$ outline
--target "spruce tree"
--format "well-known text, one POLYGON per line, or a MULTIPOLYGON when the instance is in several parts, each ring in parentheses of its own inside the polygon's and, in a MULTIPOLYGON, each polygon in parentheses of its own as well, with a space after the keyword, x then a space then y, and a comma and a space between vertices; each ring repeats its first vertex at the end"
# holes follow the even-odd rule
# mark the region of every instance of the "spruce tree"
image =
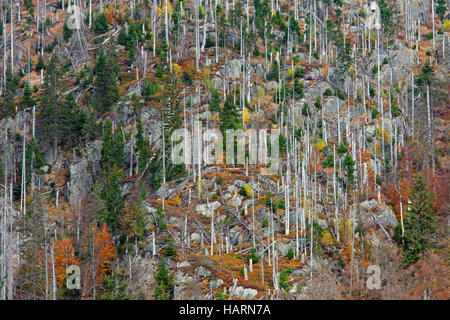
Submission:
POLYGON ((103 51, 100 52, 97 63, 94 70, 96 77, 94 84, 94 95, 95 107, 98 113, 102 114, 102 113, 110 111, 119 98, 119 93, 117 80, 119 69, 116 56, 110 49, 107 52, 103 51))
POLYGON ((82 111, 81 111, 76 102, 75 97, 73 93, 69 93, 65 98, 62 106, 63 110, 64 121, 65 127, 61 129, 64 131, 64 136, 62 140, 66 146, 71 147, 78 145, 86 120, 87 115, 82 111))
POLYGON ((173 280, 170 276, 169 272, 164 261, 161 261, 161 264, 159 269, 155 276, 155 280, 159 283, 153 295, 155 299, 162 300, 168 300, 170 297, 171 292, 173 289, 173 280))
POLYGON ((42 135, 43 139, 49 142, 53 142, 55 149, 60 142, 59 138, 64 136, 67 119, 61 104, 59 92, 62 74, 60 66, 59 59, 56 55, 53 55, 50 60, 47 68, 43 86, 42 85, 41 104, 41 111, 39 115, 38 120, 42 130, 42 135))
POLYGON ((347 181, 349 187, 353 187, 355 178, 354 172, 354 168, 355 162, 350 155, 347 154, 345 158, 344 159, 343 165, 344 165, 346 171, 346 175, 347 181))
POLYGON ((404 240, 397 231, 397 241, 403 244, 404 262, 406 267, 418 261, 426 250, 432 247, 433 242, 432 237, 435 231, 437 222, 436 212, 434 208, 435 199, 432 191, 428 189, 428 187, 422 174, 420 174, 415 181, 410 197, 406 216, 404 220, 404 240))
POLYGON ((125 198, 122 194, 121 187, 120 183, 123 177, 123 171, 120 167, 119 169, 114 163, 113 167, 109 168, 104 174, 104 185, 101 194, 103 200, 105 205, 105 208, 99 212, 99 216, 100 220, 108 225, 114 232, 116 231, 123 213, 123 209, 125 205, 125 198))
POLYGON ((229 95, 226 99, 223 107, 220 113, 221 124, 220 127, 221 131, 224 132, 228 129, 237 129, 241 128, 241 123, 239 114, 237 109, 233 101, 233 96, 229 95))
POLYGON ((96 16, 96 18, 94 24, 94 31, 98 34, 102 34, 108 31, 109 24, 105 13, 103 12, 96 16))
POLYGON ((35 69, 36 71, 40 71, 41 69, 45 69, 45 63, 42 55, 39 55, 37 64, 36 65, 35 69))
POLYGON ((33 92, 31 87, 28 81, 25 81, 23 91, 23 95, 20 103, 21 109, 25 109, 25 110, 33 107, 36 103, 33 98, 32 96, 33 92))
POLYGON ((121 130, 112 131, 112 125, 109 119, 105 122, 104 129, 104 140, 101 152, 101 162, 103 171, 107 171, 115 166, 118 168, 123 169, 124 163, 124 156, 123 152, 124 146, 124 141, 123 136, 121 130))
POLYGON ((26 146, 25 157, 26 171, 26 183, 29 183, 31 180, 31 172, 34 171, 40 174, 39 169, 46 164, 45 163, 44 157, 35 138, 31 138, 30 142, 26 146))
POLYGON ((4 93, 2 99, 2 109, 0 112, 0 119, 8 115, 13 116, 15 112, 16 105, 14 100, 20 80, 18 76, 14 74, 9 64, 6 71, 6 85, 4 93))
POLYGON ((108 224, 114 232, 118 226, 123 213, 123 209, 125 205, 125 198, 122 194, 121 185, 120 183, 124 176, 123 168, 124 164, 124 156, 123 152, 124 146, 124 140, 121 130, 117 130, 113 132, 111 123, 108 118, 105 124, 104 132, 104 141, 101 152, 101 160, 103 179, 103 187, 101 194, 105 207, 99 213, 100 220, 108 224))

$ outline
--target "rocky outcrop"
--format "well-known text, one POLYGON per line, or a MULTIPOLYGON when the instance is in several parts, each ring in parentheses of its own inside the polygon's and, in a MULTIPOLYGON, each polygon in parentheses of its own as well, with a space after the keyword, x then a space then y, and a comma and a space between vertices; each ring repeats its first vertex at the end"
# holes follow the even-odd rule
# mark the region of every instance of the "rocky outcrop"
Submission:
POLYGON ((361 211, 360 212, 360 217, 362 225, 365 229, 370 228, 376 227, 378 225, 386 229, 387 228, 392 229, 398 226, 398 222, 396 216, 393 210, 388 207, 384 204, 378 203, 375 199, 368 201, 366 201, 360 204, 361 211))
POLYGON ((344 101, 340 99, 336 96, 331 96, 325 99, 327 100, 323 103, 324 112, 325 112, 331 115, 335 115, 337 118, 337 114, 338 110, 342 110, 342 106, 343 108, 344 101))
MULTIPOLYGON (((404 47, 399 50, 391 53, 391 58, 393 70, 393 79, 402 79, 407 78, 409 74, 411 69, 416 63, 417 59, 413 50, 404 47)), ((382 82, 389 82, 391 78, 391 64, 389 63, 383 66, 380 66, 381 70, 380 69, 381 74, 380 77, 382 82)), ((380 60, 382 59, 380 56, 380 60)))
POLYGON ((103 141, 97 140, 86 144, 86 153, 90 166, 92 170, 92 174, 95 181, 101 177, 101 162, 100 164, 101 156, 101 151, 103 143, 103 141))
POLYGON ((211 275, 211 271, 206 268, 202 266, 200 266, 195 269, 196 274, 201 277, 207 277, 211 275))
POLYGON ((92 176, 88 169, 88 162, 85 158, 81 158, 73 162, 72 163, 69 168, 70 174, 70 178, 68 199, 71 206, 77 206, 81 204, 81 200, 85 198, 91 191, 93 184, 92 176))
MULTIPOLYGON (((245 288, 241 286, 238 286, 234 291, 234 296, 243 299, 248 300, 252 299, 257 295, 258 291, 254 289, 250 288, 245 288)), ((231 288, 230 289, 231 291, 231 288)))
POLYGON ((222 205, 218 201, 214 201, 207 204, 198 204, 196 207, 196 211, 201 214, 208 217, 211 217, 213 212, 222 205))
POLYGON ((235 79, 240 78, 241 74, 242 59, 234 59, 232 60, 231 60, 225 65, 223 69, 222 69, 218 72, 221 76, 225 78, 227 77, 231 79, 235 79))
POLYGON ((304 98, 307 100, 315 100, 316 98, 321 96, 326 89, 330 87, 330 85, 325 81, 318 81, 308 86, 304 89, 304 98))

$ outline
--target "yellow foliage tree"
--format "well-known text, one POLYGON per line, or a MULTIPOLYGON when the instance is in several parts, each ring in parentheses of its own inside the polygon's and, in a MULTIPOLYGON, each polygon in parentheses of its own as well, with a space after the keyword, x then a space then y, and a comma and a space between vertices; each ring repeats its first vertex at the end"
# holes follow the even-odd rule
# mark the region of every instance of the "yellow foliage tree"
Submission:
POLYGON ((445 18, 443 25, 444 32, 445 31, 447 32, 450 31, 450 20, 446 19, 445 18))
POLYGON ((245 106, 244 109, 244 122, 246 123, 250 120, 251 116, 250 118, 250 113, 248 109, 245 106))
POLYGON ((320 150, 323 150, 326 146, 325 142, 321 139, 316 143, 316 147, 320 150))
POLYGON ((323 231, 321 235, 321 239, 320 241, 322 245, 327 246, 333 244, 335 241, 331 234, 327 231, 323 231))
POLYGON ((179 195, 177 194, 166 202, 168 202, 168 204, 172 205, 179 206, 181 205, 181 201, 179 195))
POLYGON ((384 130, 380 124, 377 129, 378 135, 381 139, 382 135, 384 136, 384 141, 385 143, 389 143, 390 141, 390 136, 388 132, 387 132, 385 127, 384 130))
POLYGON ((253 191, 252 187, 248 184, 247 183, 244 187, 245 191, 247 196, 252 197, 253 195, 253 191))
POLYGON ((343 220, 339 221, 339 231, 343 238, 348 239, 350 238, 352 232, 351 223, 349 219, 345 218, 343 220))
POLYGON ((173 69, 174 73, 178 75, 179 74, 182 72, 181 66, 175 63, 173 63, 173 69))

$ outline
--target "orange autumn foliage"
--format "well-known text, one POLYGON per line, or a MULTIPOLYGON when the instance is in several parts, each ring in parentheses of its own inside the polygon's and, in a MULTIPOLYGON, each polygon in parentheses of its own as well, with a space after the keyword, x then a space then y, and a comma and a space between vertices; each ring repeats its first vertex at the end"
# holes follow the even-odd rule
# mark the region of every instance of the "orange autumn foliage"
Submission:
POLYGON ((114 16, 114 7, 111 6, 105 9, 105 14, 109 24, 110 24, 116 23, 116 20, 114 16))
POLYGON ((372 156, 368 151, 364 150, 362 150, 361 153, 361 162, 363 163, 367 163, 371 160, 372 156))
POLYGON ((429 250, 425 255, 425 257, 416 264, 410 267, 413 275, 414 275, 410 281, 410 286, 411 288, 409 292, 410 296, 415 299, 430 299, 447 300, 450 298, 449 287, 449 272, 447 256, 449 251, 445 249, 443 253, 436 253, 432 250, 429 250))
POLYGON ((117 255, 116 249, 111 234, 107 231, 107 227, 104 223, 99 231, 97 228, 93 230, 94 234, 94 240, 90 249, 91 257, 89 263, 86 265, 85 270, 82 274, 83 280, 82 278, 83 288, 82 299, 90 299, 94 291, 93 288, 101 286, 103 283, 104 276, 110 274, 112 265, 117 255))
POLYGON ((73 245, 71 239, 65 239, 56 241, 54 249, 55 261, 55 274, 58 288, 61 289, 64 282, 66 278, 66 270, 68 266, 73 265, 80 265, 81 262, 80 259, 76 258, 75 257, 73 245))
POLYGON ((116 249, 114 243, 111 238, 111 234, 107 230, 107 226, 104 224, 99 232, 96 233, 95 238, 95 246, 97 265, 97 271, 98 279, 101 280, 104 274, 108 273, 113 262, 117 255, 116 249))

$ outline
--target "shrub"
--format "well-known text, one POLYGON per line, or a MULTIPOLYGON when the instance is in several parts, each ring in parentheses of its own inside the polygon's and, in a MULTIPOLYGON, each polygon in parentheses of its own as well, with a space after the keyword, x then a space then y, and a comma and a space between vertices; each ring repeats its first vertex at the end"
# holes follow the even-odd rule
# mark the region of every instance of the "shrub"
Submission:
POLYGON ((322 236, 321 240, 321 244, 324 246, 330 245, 334 243, 335 242, 334 239, 331 234, 327 231, 323 231, 321 235, 322 236))
POLYGON ((313 57, 318 60, 320 57, 318 52, 316 51, 313 52, 313 57))
POLYGON ((343 143, 341 141, 341 143, 338 149, 337 148, 338 154, 345 154, 347 151, 347 149, 343 143))
POLYGON ((94 31, 98 34, 102 34, 107 32, 109 26, 107 18, 105 13, 99 13, 101 14, 97 15, 94 23, 94 31))
POLYGON ((373 74, 377 74, 378 70, 378 66, 376 65, 374 65, 371 70, 373 74))
POLYGON ((174 242, 171 238, 168 242, 168 245, 166 249, 165 250, 165 256, 169 257, 173 257, 177 256, 177 252, 175 248, 174 242))
POLYGON ((372 111, 371 115, 372 119, 378 118, 376 117, 380 114, 379 111, 375 108, 373 108, 372 111))
POLYGON ((256 249, 253 247, 252 247, 249 252, 249 254, 246 259, 246 261, 249 261, 251 258, 253 263, 257 263, 259 262, 259 258, 256 254, 256 249))
POLYGON ((321 109, 322 107, 322 105, 320 97, 317 97, 316 102, 315 100, 314 105, 317 109, 321 109))
POLYGON ((289 268, 281 271, 279 277, 279 282, 280 286, 284 291, 288 291, 289 289, 288 280, 289 282, 289 276, 292 272, 292 270, 293 269, 289 268))
POLYGON ((295 71, 295 78, 300 78, 304 76, 304 69, 301 67, 297 67, 295 71))
POLYGON ((294 257, 294 252, 292 247, 290 247, 286 255, 286 257, 290 260, 292 260, 294 257))
POLYGON ((329 88, 328 88, 324 91, 323 95, 324 93, 324 96, 331 96, 333 94, 331 89, 329 88))
POLYGON ((326 167, 333 167, 334 164, 334 160, 333 155, 331 155, 323 162, 323 166, 326 167))
POLYGON ((316 147, 320 150, 323 150, 326 146, 325 142, 321 139, 316 143, 316 147))
POLYGON ((302 110, 302 114, 306 116, 309 116, 311 113, 309 107, 307 103, 304 103, 302 110))

